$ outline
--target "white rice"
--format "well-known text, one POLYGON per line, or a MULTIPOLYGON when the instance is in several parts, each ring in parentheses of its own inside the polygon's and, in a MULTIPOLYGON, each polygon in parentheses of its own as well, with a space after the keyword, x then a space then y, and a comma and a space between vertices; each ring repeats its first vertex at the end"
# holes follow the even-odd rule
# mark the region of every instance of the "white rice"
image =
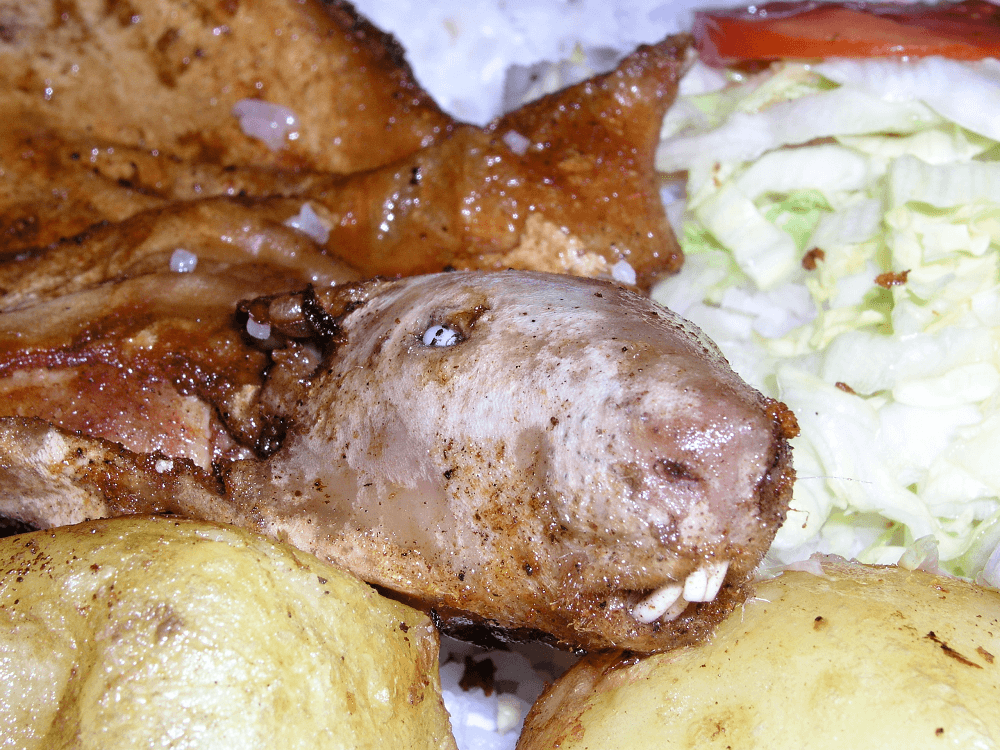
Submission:
MULTIPOLYGON (((598 68, 606 68, 640 44, 656 42, 668 35, 691 27, 691 9, 706 5, 692 0, 635 0, 625 3, 612 3, 605 0, 538 0, 534 2, 463 2, 451 0, 429 3, 419 0, 359 0, 354 6, 378 27, 393 34, 401 42, 418 81, 446 111, 463 120, 483 125, 502 111, 505 84, 523 76, 524 70, 543 62, 562 63, 558 71, 562 77, 583 78, 598 68)), ((519 88, 527 90, 531 81, 523 81, 519 88)))
POLYGON ((526 713, 543 690, 577 659, 570 654, 541 644, 518 644, 507 650, 489 650, 442 636, 441 663, 441 677, 444 700, 451 717, 453 732, 460 750, 514 750, 526 713), (466 671, 466 665, 470 658, 473 665, 489 659, 495 669, 492 688, 488 696, 482 687, 464 689, 459 685, 466 671))
POLYGON ((239 123, 244 134, 262 141, 273 151, 279 150, 287 140, 294 140, 298 138, 299 121, 294 112, 287 107, 259 99, 250 98, 240 100, 233 105, 232 114, 239 119, 239 123))
POLYGON ((308 201, 303 203, 298 214, 287 219, 284 224, 305 234, 315 241, 319 245, 325 245, 329 238, 330 232, 330 226, 317 215, 308 201))
POLYGON ((193 272, 197 266, 198 260, 198 256, 182 248, 176 248, 172 254, 170 259, 169 266, 171 271, 177 273, 186 273, 193 272))

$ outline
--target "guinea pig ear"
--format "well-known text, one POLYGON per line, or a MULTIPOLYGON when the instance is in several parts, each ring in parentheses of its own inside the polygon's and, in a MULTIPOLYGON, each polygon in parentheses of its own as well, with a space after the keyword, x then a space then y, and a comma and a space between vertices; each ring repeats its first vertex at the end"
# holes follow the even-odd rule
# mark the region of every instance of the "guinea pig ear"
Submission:
POLYGON ((315 340, 325 348, 336 345, 344 338, 340 323, 350 313, 362 306, 389 281, 377 278, 367 281, 353 282, 318 290, 311 285, 303 290, 264 296, 242 301, 237 305, 236 320, 241 327, 246 326, 249 334, 258 340, 258 344, 271 350, 289 339, 304 340, 315 340))

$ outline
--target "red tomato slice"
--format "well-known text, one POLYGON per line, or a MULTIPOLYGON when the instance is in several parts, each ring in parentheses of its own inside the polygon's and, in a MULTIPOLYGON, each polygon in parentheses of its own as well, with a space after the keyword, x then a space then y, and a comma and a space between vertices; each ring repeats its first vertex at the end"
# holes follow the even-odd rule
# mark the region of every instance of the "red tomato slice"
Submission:
POLYGON ((919 57, 937 55, 966 60, 1000 56, 1000 7, 984 0, 967 0, 963 2, 934 5, 889 3, 839 2, 771 2, 742 9, 718 9, 696 13, 694 27, 696 46, 703 61, 718 66, 731 62, 838 57, 919 57))

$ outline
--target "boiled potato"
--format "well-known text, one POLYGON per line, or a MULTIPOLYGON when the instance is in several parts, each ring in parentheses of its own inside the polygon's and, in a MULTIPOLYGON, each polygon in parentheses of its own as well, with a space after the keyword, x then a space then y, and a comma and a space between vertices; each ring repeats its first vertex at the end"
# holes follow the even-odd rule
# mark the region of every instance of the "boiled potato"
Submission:
POLYGON ((164 518, 132 518, 96 522, 0 539, 0 747, 24 748, 326 748, 455 748, 440 693, 437 635, 426 615, 382 597, 358 580, 309 555, 233 528, 164 518))
POLYGON ((789 571, 758 586, 756 596, 724 621, 710 642, 640 660, 610 655, 586 657, 548 691, 530 713, 518 750, 581 750, 658 748, 837 749, 1000 748, 1000 592, 917 571, 824 561, 821 574, 789 571))

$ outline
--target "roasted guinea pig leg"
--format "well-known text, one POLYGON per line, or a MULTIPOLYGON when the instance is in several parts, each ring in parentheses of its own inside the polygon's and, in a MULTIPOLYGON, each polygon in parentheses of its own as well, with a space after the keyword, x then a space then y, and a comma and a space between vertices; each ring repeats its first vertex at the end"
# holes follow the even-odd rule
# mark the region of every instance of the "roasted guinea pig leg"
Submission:
MULTIPOLYGON (((239 320, 254 327, 273 362, 249 407, 227 424, 232 441, 256 437, 254 457, 216 450, 213 474, 165 451, 146 457, 32 422, 7 420, 4 428, 5 514, 43 525, 85 515, 169 510, 207 519, 238 523, 331 559, 369 581, 436 612, 447 626, 483 625, 515 634, 537 630, 570 647, 659 650, 702 637, 750 591, 748 581, 784 517, 793 476, 787 439, 792 431, 787 411, 744 384, 700 331, 646 299, 609 283, 509 270, 496 273, 458 273, 354 283, 262 297, 242 304, 239 320), (60 509, 59 496, 71 498, 73 510, 60 509), (241 419, 267 429, 238 429, 241 419)), ((198 358, 181 347, 170 356, 198 358)))
POLYGON ((0 175, 0 255, 43 247, 104 221, 115 222, 172 202, 224 195, 257 198, 258 209, 281 221, 308 199, 329 230, 325 251, 354 265, 363 276, 425 273, 449 268, 482 269, 525 268, 618 279, 647 289, 657 276, 678 270, 682 257, 660 201, 654 158, 662 117, 674 98, 686 57, 687 39, 679 37, 636 50, 613 71, 534 102, 482 128, 452 123, 415 87, 408 69, 388 43, 358 19, 351 35, 335 22, 346 10, 263 0, 239 5, 231 19, 225 9, 186 3, 177 19, 155 4, 136 6, 142 20, 125 29, 107 8, 83 4, 63 22, 23 21, 0 50, 0 63, 10 57, 9 85, 0 99, 0 149, 9 156, 0 175), (241 132, 230 108, 239 96, 258 95, 286 102, 305 101, 299 137, 274 154, 241 132), (157 78, 161 56, 148 41, 166 39, 169 60, 182 47, 191 59, 165 85, 157 78), (287 41, 296 33, 323 64, 304 82, 284 72, 302 65, 303 50, 287 41), (15 83, 35 79, 55 80, 50 101, 15 83), (133 63, 141 74, 134 93, 145 105, 135 108, 123 76, 133 63), (75 34, 85 38, 72 66, 63 45, 75 34), (286 31, 272 46, 261 40, 276 24, 286 31), (250 75, 243 58, 259 56, 261 70, 250 75), (339 111, 345 96, 355 109, 339 111), (360 112, 356 128, 347 112, 360 112), (223 85, 227 71, 237 82, 223 85))
POLYGON ((685 38, 670 38, 656 45, 639 48, 614 70, 527 105, 481 128, 457 127, 451 136, 402 160, 366 174, 332 180, 328 188, 313 187, 303 193, 325 208, 332 228, 328 249, 353 263, 365 276, 426 273, 447 267, 496 270, 510 267, 625 280, 647 289, 657 277, 679 270, 683 256, 666 220, 654 166, 654 155, 664 114, 675 97, 688 46, 685 38))

